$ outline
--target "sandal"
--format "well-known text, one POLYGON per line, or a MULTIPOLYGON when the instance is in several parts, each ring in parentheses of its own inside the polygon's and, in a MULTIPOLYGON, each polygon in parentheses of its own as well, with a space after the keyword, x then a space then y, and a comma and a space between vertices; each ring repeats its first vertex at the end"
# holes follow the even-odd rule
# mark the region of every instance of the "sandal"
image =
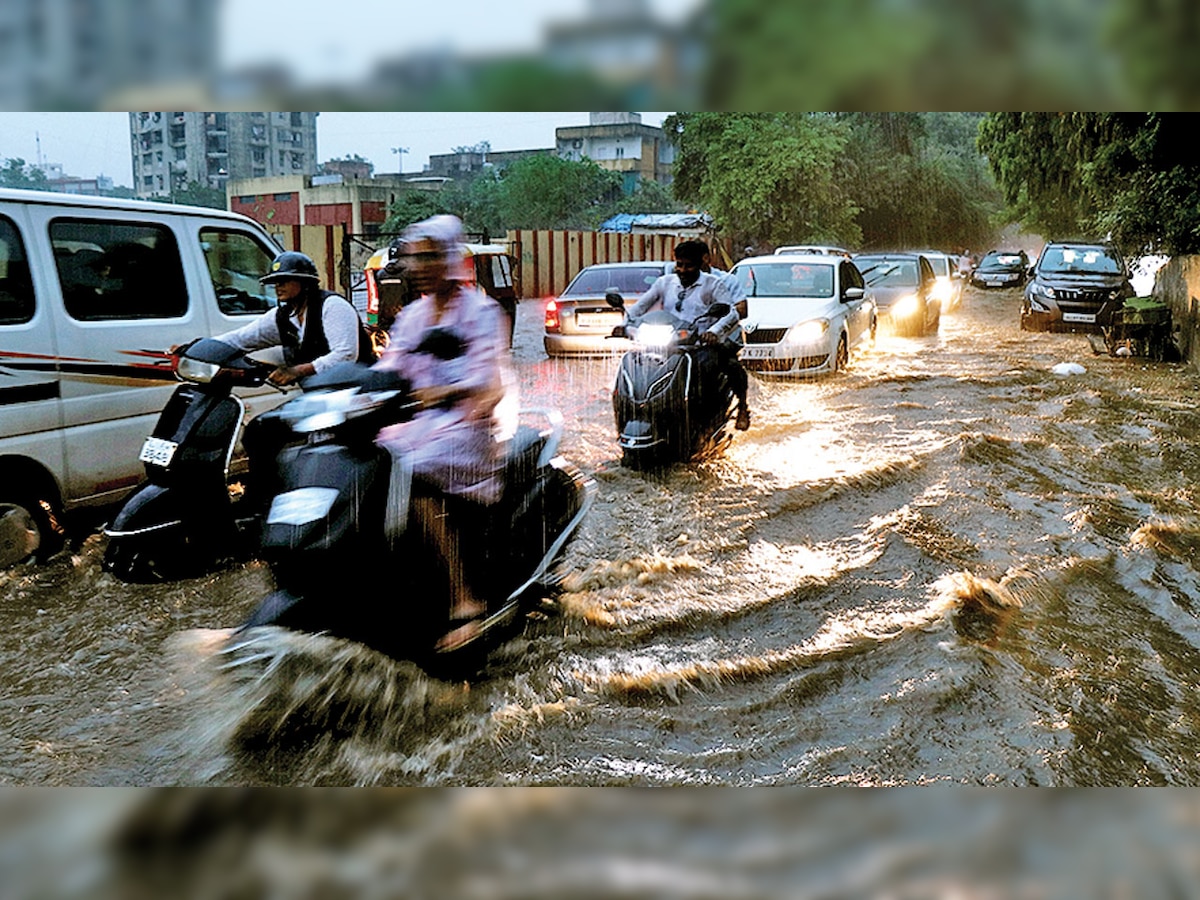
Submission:
POLYGON ((736 430, 745 431, 750 427, 750 412, 745 406, 739 406, 736 417, 735 426, 736 430))
POLYGON ((486 617, 486 613, 481 613, 476 615, 459 618, 454 618, 450 620, 451 629, 440 638, 435 645, 435 651, 439 653, 447 653, 460 650, 484 635, 484 629, 480 626, 486 617))

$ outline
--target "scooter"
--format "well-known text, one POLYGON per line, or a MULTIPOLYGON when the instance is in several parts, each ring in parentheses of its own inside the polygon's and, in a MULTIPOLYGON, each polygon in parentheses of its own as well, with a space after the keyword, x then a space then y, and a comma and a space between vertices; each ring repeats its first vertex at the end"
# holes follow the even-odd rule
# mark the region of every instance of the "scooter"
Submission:
MULTIPOLYGON (((612 337, 630 337, 638 344, 622 357, 613 391, 613 407, 623 465, 639 470, 718 456, 733 439, 728 427, 732 412, 734 395, 728 380, 717 365, 697 365, 697 352, 702 346, 698 336, 727 313, 730 307, 718 303, 690 325, 681 327, 669 313, 659 310, 642 317, 638 325, 617 326, 612 337)), ((612 307, 624 310, 624 300, 617 292, 609 292, 605 298, 612 307)))
POLYGON ((265 384, 274 367, 246 357, 243 352, 212 338, 196 340, 180 349, 174 373, 183 383, 175 390, 138 455, 145 465, 146 479, 128 498, 112 523, 103 530, 108 539, 102 568, 129 582, 154 582, 201 574, 223 559, 245 553, 245 547, 256 545, 261 518, 241 518, 227 486, 230 466, 246 413, 245 403, 232 391, 236 386, 255 387, 265 384))
POLYGON ((306 632, 324 632, 362 643, 393 657, 412 660, 434 674, 477 671, 488 651, 524 625, 524 612, 538 609, 561 577, 556 567, 594 499, 595 484, 557 454, 564 422, 558 411, 523 410, 520 418, 540 417, 542 428, 520 425, 509 442, 500 499, 490 506, 445 496, 448 512, 459 523, 464 575, 487 608, 476 639, 454 651, 437 653, 435 643, 449 629, 443 583, 415 527, 407 527, 409 496, 430 489, 415 481, 403 456, 396 459, 374 443, 380 428, 411 416, 418 407, 397 375, 347 364, 329 375, 334 381, 327 391, 310 381, 307 393, 277 410, 306 441, 285 449, 278 459, 283 489, 274 499, 264 527, 261 553, 274 574, 277 589, 264 598, 238 631, 273 625, 306 632))

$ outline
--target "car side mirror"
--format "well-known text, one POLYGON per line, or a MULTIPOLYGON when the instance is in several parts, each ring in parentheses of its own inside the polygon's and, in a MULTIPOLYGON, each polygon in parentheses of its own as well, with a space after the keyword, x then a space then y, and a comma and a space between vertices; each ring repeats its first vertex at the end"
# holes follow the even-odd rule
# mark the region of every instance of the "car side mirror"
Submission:
POLYGON ((608 305, 616 309, 623 310, 625 306, 625 302, 623 296, 616 290, 611 288, 606 291, 605 298, 608 305))
POLYGON ((865 296, 865 292, 864 288, 856 286, 850 286, 843 289, 842 302, 851 302, 860 300, 865 296))

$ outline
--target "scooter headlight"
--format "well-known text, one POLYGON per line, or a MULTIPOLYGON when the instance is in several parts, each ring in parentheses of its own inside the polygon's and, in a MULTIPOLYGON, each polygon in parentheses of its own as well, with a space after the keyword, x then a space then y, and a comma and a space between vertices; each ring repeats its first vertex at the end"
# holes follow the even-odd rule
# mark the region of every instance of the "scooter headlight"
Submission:
POLYGON ((209 383, 216 377, 221 367, 214 363, 198 361, 187 357, 181 357, 178 362, 176 372, 181 379, 197 383, 209 383))
POLYGON ((906 318, 915 315, 918 310, 918 300, 915 294, 909 294, 900 298, 892 305, 890 313, 894 318, 906 318))
POLYGON ((793 344, 809 344, 821 341, 830 327, 828 321, 824 319, 817 319, 796 324, 789 329, 786 340, 793 344))
POLYGON ((325 487, 307 487, 280 494, 274 498, 267 519, 267 524, 281 524, 299 526, 320 519, 329 513, 338 495, 337 489, 325 487))
POLYGON ((675 334, 675 329, 673 325, 662 323, 646 324, 638 327, 636 333, 636 341, 640 344, 652 348, 664 348, 672 342, 675 334))

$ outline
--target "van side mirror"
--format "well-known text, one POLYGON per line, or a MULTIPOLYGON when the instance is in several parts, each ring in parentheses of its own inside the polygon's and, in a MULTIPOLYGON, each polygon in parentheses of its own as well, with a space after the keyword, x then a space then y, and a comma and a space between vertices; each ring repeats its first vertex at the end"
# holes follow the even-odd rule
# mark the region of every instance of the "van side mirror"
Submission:
POLYGON ((608 305, 616 309, 623 310, 625 306, 625 302, 621 294, 614 288, 610 288, 606 291, 605 298, 608 305))
POLYGON ((842 297, 842 302, 851 302, 860 300, 865 296, 865 292, 864 288, 856 286, 848 286, 843 290, 842 297))

